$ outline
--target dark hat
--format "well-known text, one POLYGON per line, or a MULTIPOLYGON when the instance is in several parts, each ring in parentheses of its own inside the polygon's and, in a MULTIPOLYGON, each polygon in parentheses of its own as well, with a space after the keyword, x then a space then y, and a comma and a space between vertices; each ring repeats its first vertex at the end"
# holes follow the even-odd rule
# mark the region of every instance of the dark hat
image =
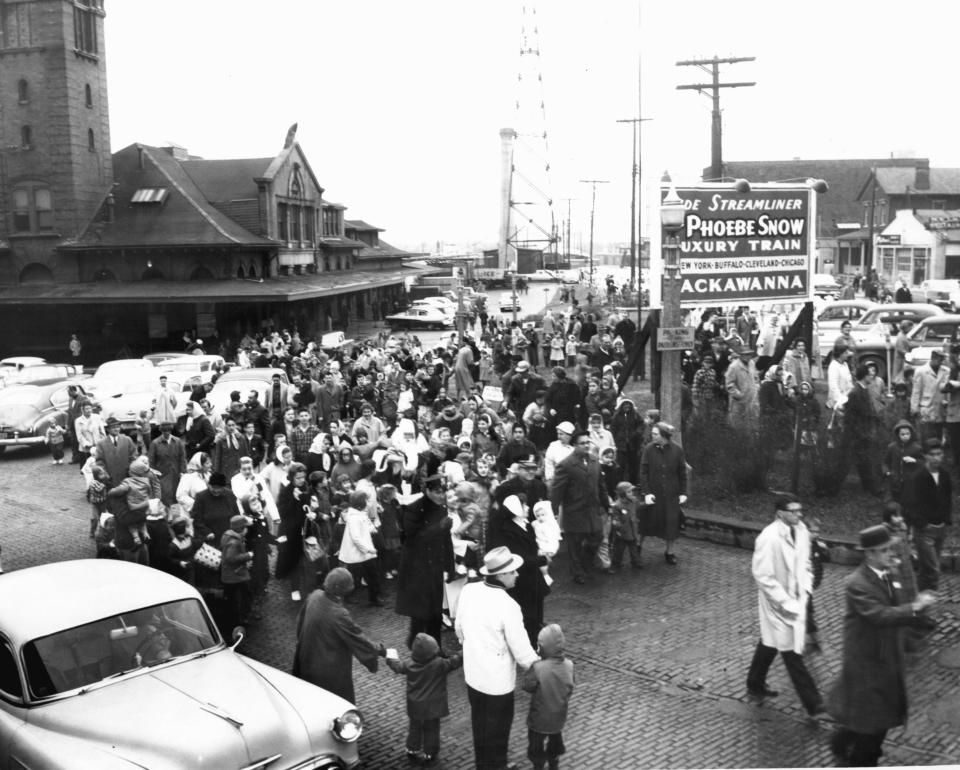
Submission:
POLYGON ((247 527, 250 525, 251 521, 245 516, 241 514, 238 514, 231 517, 230 521, 230 525, 231 529, 235 529, 240 526, 247 527))
POLYGON ((120 421, 116 417, 111 415, 107 418, 106 423, 106 427, 110 427, 114 425, 119 425, 120 421))
POLYGON ((209 486, 226 487, 227 485, 227 481, 226 476, 220 471, 211 473, 208 484, 209 486))
POLYGON ((942 350, 938 349, 932 349, 930 355, 932 359, 935 356, 939 358, 943 358, 944 354, 942 350))
POLYGON ((884 546, 888 544, 893 540, 889 529, 883 524, 869 527, 859 532, 859 544, 856 550, 868 550, 884 546))
POLYGON ((935 450, 942 450, 943 446, 941 440, 934 437, 926 439, 923 443, 923 451, 925 454, 935 450))

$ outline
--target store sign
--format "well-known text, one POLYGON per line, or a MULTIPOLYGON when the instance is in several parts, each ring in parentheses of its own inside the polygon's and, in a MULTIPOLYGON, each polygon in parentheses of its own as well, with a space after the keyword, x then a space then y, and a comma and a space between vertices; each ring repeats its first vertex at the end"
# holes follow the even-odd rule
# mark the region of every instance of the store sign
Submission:
POLYGON ((901 234, 892 234, 890 235, 881 235, 877 236, 877 245, 901 245, 901 234))
POLYGON ((815 241, 813 203, 813 192, 809 188, 777 184, 758 184, 748 193, 739 193, 726 186, 709 185, 676 189, 686 208, 683 228, 678 234, 681 270, 681 306, 688 307, 774 301, 806 301, 812 298, 811 273, 815 241))

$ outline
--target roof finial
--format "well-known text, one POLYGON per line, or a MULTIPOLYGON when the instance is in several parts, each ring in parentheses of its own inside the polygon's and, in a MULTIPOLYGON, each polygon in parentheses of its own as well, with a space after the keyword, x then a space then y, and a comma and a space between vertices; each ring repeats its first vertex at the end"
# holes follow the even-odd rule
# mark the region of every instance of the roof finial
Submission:
POLYGON ((284 150, 292 146, 294 142, 297 130, 298 124, 294 122, 288 130, 285 141, 284 146, 284 150))

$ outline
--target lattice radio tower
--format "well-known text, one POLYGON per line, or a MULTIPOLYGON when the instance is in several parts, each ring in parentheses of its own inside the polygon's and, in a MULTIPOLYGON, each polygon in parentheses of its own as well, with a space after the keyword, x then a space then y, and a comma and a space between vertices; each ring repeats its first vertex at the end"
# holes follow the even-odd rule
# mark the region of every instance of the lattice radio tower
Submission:
POLYGON ((547 123, 541 66, 539 33, 535 7, 524 5, 522 9, 520 54, 516 90, 513 128, 500 131, 503 150, 503 177, 501 229, 500 266, 514 269, 516 264, 516 249, 554 250, 558 241, 551 186, 547 123))

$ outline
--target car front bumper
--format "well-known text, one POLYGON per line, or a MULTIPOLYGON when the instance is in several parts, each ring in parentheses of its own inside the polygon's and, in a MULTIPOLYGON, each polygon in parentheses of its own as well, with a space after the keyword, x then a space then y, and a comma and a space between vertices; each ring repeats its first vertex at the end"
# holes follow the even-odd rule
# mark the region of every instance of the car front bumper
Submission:
POLYGON ((31 445, 41 444, 45 441, 44 437, 27 434, 21 434, 16 431, 0 431, 0 446, 8 446, 31 445))

